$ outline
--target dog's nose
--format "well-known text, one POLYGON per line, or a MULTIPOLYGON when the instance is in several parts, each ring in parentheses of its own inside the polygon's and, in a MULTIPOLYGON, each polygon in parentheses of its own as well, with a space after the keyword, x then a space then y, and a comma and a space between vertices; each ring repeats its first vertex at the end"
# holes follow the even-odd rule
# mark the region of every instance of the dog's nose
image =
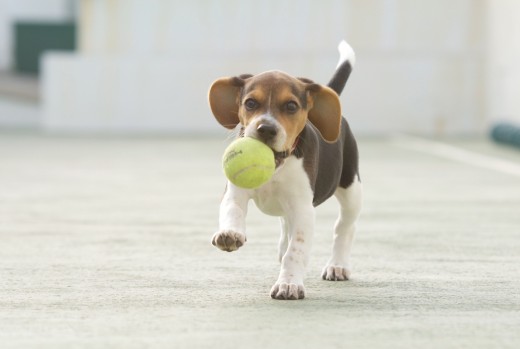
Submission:
POLYGON ((260 138, 265 141, 267 141, 273 139, 277 134, 277 129, 275 126, 268 124, 262 124, 264 123, 257 125, 257 133, 260 138))

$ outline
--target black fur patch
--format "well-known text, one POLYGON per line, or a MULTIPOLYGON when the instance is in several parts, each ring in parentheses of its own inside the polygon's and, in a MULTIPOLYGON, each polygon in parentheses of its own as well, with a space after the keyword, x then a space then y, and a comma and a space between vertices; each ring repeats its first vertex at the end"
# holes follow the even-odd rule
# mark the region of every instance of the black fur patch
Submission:
POLYGON ((358 151, 355 139, 345 118, 342 118, 341 125, 341 132, 337 141, 333 143, 326 143, 315 127, 309 121, 301 133, 299 142, 293 154, 298 158, 303 158, 304 164, 304 168, 309 178, 312 189, 314 193, 313 205, 317 206, 332 196, 338 187, 346 188, 350 186, 357 177, 359 181, 359 160, 358 151))

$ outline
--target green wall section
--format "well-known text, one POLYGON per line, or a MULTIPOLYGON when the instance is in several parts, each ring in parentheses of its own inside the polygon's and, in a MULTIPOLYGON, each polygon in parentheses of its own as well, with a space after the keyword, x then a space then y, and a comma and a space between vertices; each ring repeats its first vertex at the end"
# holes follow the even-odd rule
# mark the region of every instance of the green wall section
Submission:
POLYGON ((71 22, 63 23, 27 22, 17 22, 15 25, 15 51, 14 68, 16 72, 30 74, 38 75, 40 71, 39 60, 42 53, 49 50, 68 51, 72 51, 76 49, 76 24, 71 22))

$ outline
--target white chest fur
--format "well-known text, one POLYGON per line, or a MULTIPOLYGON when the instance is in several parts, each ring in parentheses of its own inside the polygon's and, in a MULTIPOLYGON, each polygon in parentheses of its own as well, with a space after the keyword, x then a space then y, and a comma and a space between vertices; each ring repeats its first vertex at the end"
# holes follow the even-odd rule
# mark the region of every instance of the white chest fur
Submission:
POLYGON ((275 173, 270 181, 261 187, 253 191, 252 197, 259 209, 266 214, 274 216, 285 216, 294 210, 296 206, 312 204, 313 194, 310 184, 309 178, 303 167, 303 159, 298 159, 291 155, 275 173))

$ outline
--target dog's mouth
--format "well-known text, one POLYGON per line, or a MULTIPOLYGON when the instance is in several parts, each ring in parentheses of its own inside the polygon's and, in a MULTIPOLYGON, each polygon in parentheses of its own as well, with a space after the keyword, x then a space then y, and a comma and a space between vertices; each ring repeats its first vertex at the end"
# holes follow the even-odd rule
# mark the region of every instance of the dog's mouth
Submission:
POLYGON ((288 150, 280 152, 273 150, 275 161, 276 168, 277 168, 281 165, 282 165, 285 160, 286 159, 291 155, 291 151, 288 150))
POLYGON ((283 164, 283 163, 287 158, 293 154, 297 147, 299 142, 299 138, 298 136, 290 149, 282 151, 277 151, 272 148, 275 158, 276 167, 278 167, 283 164))
MULTIPOLYGON (((292 155, 299 141, 299 136, 295 141, 290 149, 280 150, 275 149, 278 148, 273 140, 266 140, 259 137, 255 134, 247 135, 248 136, 254 138, 262 142, 268 146, 272 150, 274 154, 276 168, 282 165, 287 158, 292 155)), ((239 134, 239 137, 246 137, 245 127, 241 127, 239 134)))

